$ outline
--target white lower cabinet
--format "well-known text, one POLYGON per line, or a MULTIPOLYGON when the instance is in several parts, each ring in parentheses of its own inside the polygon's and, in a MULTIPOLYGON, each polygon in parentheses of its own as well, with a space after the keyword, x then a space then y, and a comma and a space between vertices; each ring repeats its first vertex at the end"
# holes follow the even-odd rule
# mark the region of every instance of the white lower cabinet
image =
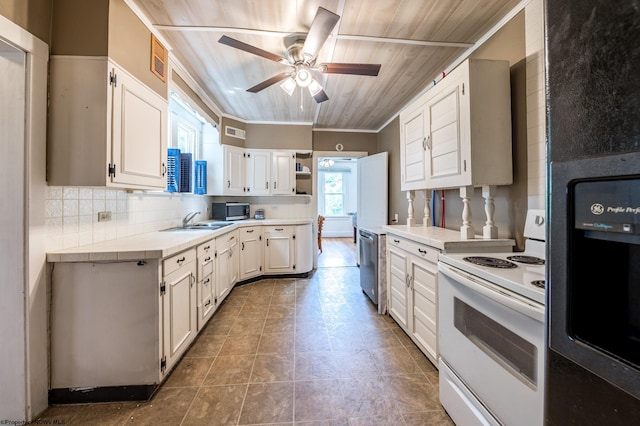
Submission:
POLYGON ((285 225, 283 226, 269 226, 265 227, 265 273, 271 274, 278 273, 278 274, 295 272, 295 226, 285 225))
POLYGON ((263 273, 263 230, 261 225, 254 227, 245 227, 239 229, 240 246, 239 267, 239 282, 256 277, 263 273))
POLYGON ((194 339, 197 333, 197 306, 196 281, 196 249, 192 248, 169 258, 163 261, 163 288, 160 294, 164 296, 163 307, 163 313, 164 325, 163 329, 164 353, 167 371, 183 353, 194 339))
POLYGON ((213 239, 201 244, 197 248, 197 263, 198 269, 197 274, 198 284, 197 282, 198 304, 198 330, 200 330, 203 326, 214 313, 216 306, 215 279, 216 275, 215 260, 215 240, 213 239))
POLYGON ((310 224, 298 225, 241 227, 166 258, 110 262, 58 262, 50 264, 51 302, 51 357, 51 382, 50 397, 53 402, 78 402, 124 400, 134 395, 141 400, 149 398, 194 340, 198 332, 215 312, 237 281, 267 273, 308 272, 312 267, 312 236, 310 224), (266 259, 271 268, 267 269, 261 263, 266 259), (303 270, 296 270, 296 261, 303 266, 303 270), (77 388, 87 389, 76 393, 77 388))
POLYGON ((389 311, 391 315, 432 362, 437 366, 438 360, 437 327, 437 262, 439 250, 389 234, 387 238, 387 281, 389 285, 389 311))
POLYGON ((238 231, 235 230, 216 238, 216 293, 216 307, 220 304, 229 293, 238 279, 239 261, 239 257, 237 252, 238 244, 238 231))

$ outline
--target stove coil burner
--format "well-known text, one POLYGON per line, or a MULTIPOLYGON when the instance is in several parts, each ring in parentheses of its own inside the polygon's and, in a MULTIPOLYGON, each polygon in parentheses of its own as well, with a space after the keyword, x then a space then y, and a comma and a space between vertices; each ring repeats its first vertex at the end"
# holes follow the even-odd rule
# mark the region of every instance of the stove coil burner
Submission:
POLYGON ((522 255, 517 255, 513 256, 508 256, 507 259, 512 261, 521 263, 525 264, 538 265, 543 265, 545 264, 545 260, 537 257, 522 255))
POLYGON ((471 256, 469 257, 464 257, 463 260, 470 262, 477 265, 505 269, 512 268, 516 268, 517 266, 516 264, 503 259, 490 257, 478 256, 471 256))
POLYGON ((536 287, 544 289, 545 287, 545 280, 533 280, 535 281, 531 281, 531 284, 536 287))

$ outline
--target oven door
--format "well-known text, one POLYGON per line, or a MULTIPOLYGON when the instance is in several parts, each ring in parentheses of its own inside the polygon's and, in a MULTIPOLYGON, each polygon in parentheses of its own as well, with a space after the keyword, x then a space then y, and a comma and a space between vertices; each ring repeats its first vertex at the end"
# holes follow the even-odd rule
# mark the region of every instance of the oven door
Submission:
MULTIPOLYGON (((520 297, 486 281, 439 261, 438 289, 439 293, 439 342, 441 362, 466 388, 456 388, 456 381, 441 375, 441 401, 446 409, 458 407, 462 401, 447 401, 453 398, 465 399, 464 394, 469 395, 468 401, 480 402, 475 411, 478 415, 476 424, 499 423, 510 425, 543 425, 544 353, 544 306, 520 297), (496 419, 481 419, 482 410, 488 410, 496 419)), ((457 423, 455 410, 448 411, 453 419, 457 423)))

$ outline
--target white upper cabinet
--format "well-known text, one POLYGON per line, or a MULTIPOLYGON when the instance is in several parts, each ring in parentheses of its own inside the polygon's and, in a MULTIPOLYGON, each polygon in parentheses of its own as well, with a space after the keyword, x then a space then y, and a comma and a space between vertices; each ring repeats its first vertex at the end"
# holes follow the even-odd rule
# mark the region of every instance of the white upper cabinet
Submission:
POLYGON ((270 195, 271 165, 271 152, 267 150, 249 150, 245 153, 247 158, 246 165, 246 182, 247 190, 250 195, 270 195))
POLYGON ((246 191, 245 178, 245 152, 243 148, 221 144, 217 141, 205 140, 203 143, 203 159, 207 161, 207 195, 244 195, 246 191))
POLYGON ((455 69, 433 88, 400 114, 401 148, 401 190, 426 189, 442 189, 466 186, 495 185, 507 185, 512 183, 511 103, 510 98, 510 74, 508 61, 468 59, 455 69))
POLYGON ((207 172, 207 195, 296 195, 295 178, 295 151, 278 151, 259 149, 248 149, 227 145, 220 144, 216 141, 204 141, 203 146, 203 159, 208 161, 207 172))
POLYGON ((428 162, 425 153, 426 152, 427 130, 425 113, 423 105, 418 105, 417 108, 402 112, 400 116, 401 126, 401 176, 402 190, 409 190, 425 188, 427 186, 428 166, 428 162))
POLYGON ((49 134, 47 158, 48 164, 48 184, 53 185, 96 186, 110 186, 137 189, 163 189, 166 185, 166 154, 168 130, 168 102, 107 58, 55 56, 51 59, 49 134))
POLYGON ((286 195, 293 195, 296 193, 295 188, 295 153, 287 151, 273 151, 271 154, 272 163, 271 172, 271 194, 275 195, 279 194, 286 195))

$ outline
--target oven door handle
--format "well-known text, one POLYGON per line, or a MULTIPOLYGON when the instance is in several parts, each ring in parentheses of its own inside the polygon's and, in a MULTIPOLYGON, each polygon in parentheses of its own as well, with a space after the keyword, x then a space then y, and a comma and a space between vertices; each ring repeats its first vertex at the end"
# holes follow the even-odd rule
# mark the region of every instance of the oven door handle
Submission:
POLYGON ((537 321, 543 323, 545 318, 545 311, 543 305, 535 304, 517 298, 513 295, 509 294, 504 290, 495 285, 483 280, 470 276, 462 271, 457 270, 439 261, 438 266, 439 271, 456 282, 500 304, 508 307, 537 321))

